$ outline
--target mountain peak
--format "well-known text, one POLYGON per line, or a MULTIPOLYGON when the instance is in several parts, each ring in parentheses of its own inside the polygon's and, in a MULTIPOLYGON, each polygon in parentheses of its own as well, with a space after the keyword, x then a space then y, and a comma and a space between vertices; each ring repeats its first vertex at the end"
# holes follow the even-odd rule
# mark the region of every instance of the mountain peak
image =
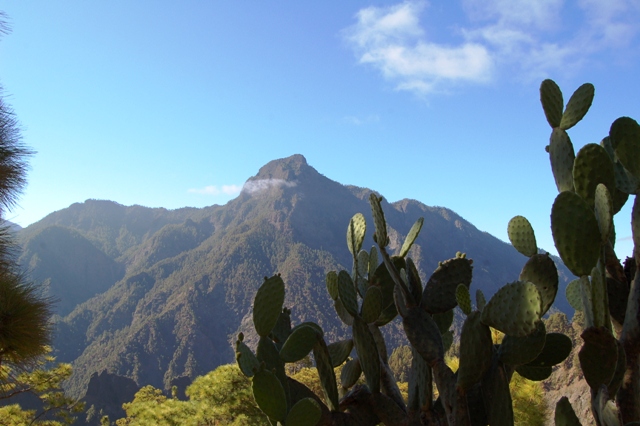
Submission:
POLYGON ((261 167, 258 174, 248 179, 243 188, 243 192, 251 193, 260 192, 266 188, 277 187, 294 187, 300 182, 306 180, 312 176, 320 174, 315 169, 309 166, 304 156, 296 154, 289 157, 274 160, 261 167))
POLYGON ((257 175, 253 179, 282 179, 288 181, 293 180, 309 168, 309 166, 304 156, 300 154, 296 154, 289 157, 274 160, 261 167, 257 175))

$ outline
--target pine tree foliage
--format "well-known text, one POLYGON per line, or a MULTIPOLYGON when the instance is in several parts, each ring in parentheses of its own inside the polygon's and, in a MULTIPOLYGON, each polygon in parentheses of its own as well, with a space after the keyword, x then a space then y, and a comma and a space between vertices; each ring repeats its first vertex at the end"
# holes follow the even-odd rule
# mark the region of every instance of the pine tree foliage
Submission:
POLYGON ((190 426, 213 425, 254 426, 266 426, 270 423, 257 406, 252 395, 250 380, 243 375, 235 364, 221 366, 204 376, 198 377, 187 389, 186 394, 190 398, 186 401, 181 401, 173 397, 167 397, 162 391, 151 386, 145 386, 136 395, 132 402, 124 404, 127 417, 116 421, 117 426, 152 425, 181 425, 190 426))
MULTIPOLYGON (((68 363, 46 368, 53 359, 47 356, 51 333, 50 321, 52 301, 41 295, 40 291, 21 271, 17 263, 17 252, 12 233, 3 218, 8 210, 16 204, 19 195, 26 184, 27 158, 34 153, 23 144, 19 123, 12 109, 5 101, 3 89, 0 84, 0 399, 8 399, 13 396, 29 392, 37 395, 41 403, 41 410, 24 410, 15 404, 0 408, 0 419, 7 424, 51 425, 70 424, 73 420, 73 413, 81 409, 81 404, 67 397, 60 384, 71 376, 71 367, 68 363)), ((0 11, 0 35, 8 33, 7 16, 0 11)))
POLYGON ((411 362, 412 356, 411 351, 411 347, 407 345, 402 345, 393 350, 389 359, 389 366, 394 374, 394 377, 400 382, 409 382, 409 375, 411 371, 411 362))
MULTIPOLYGON (((51 331, 49 323, 51 301, 40 296, 37 290, 18 269, 16 262, 16 252, 11 233, 2 218, 8 209, 15 205, 17 198, 26 184, 27 159, 33 152, 22 144, 22 138, 19 124, 12 109, 4 100, 3 89, 0 84, 0 363, 8 362, 17 366, 29 364, 45 352, 45 347, 49 342, 51 331)), ((0 12, 0 35, 8 33, 7 16, 0 12)))
POLYGON ((62 383, 72 375, 72 368, 70 364, 62 363, 55 364, 52 356, 47 355, 38 358, 33 368, 19 370, 7 364, 0 367, 0 400, 11 402, 13 397, 25 394, 35 395, 39 399, 38 409, 22 409, 19 404, 11 404, 0 407, 0 426, 11 425, 33 425, 46 426, 69 425, 75 421, 77 414, 83 411, 84 405, 66 394, 62 387, 62 383))
POLYGON ((514 426, 543 426, 548 416, 546 404, 544 400, 543 389, 541 383, 528 380, 524 378, 515 372, 510 383, 510 387, 513 399, 514 421, 514 426))

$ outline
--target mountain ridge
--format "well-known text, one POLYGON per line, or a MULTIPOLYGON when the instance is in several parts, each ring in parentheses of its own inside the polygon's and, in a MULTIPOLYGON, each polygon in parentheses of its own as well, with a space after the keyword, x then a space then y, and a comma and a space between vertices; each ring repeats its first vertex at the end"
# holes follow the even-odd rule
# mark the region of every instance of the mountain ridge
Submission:
MULTIPOLYGON (((351 269, 351 258, 346 245, 346 231, 349 220, 355 213, 362 212, 371 228, 372 222, 367 196, 373 190, 340 184, 317 172, 301 154, 268 162, 247 181, 238 197, 221 206, 172 210, 121 205, 107 201, 90 200, 53 213, 19 232, 25 251, 21 259, 41 281, 49 280, 50 289, 66 289, 63 294, 52 294, 63 301, 77 287, 83 286, 94 292, 57 317, 54 347, 59 361, 72 362, 76 372, 69 385, 76 395, 81 395, 92 374, 105 371, 133 379, 140 385, 149 384, 166 389, 174 379, 186 376, 194 378, 234 359, 232 344, 238 332, 243 332, 252 342, 251 307, 253 297, 264 276, 281 273, 287 287, 286 306, 291 307, 294 321, 313 320, 324 328, 329 342, 345 334, 346 330, 335 314, 332 303, 325 290, 324 277, 329 270, 351 269), (40 260, 46 254, 36 241, 56 226, 75 238, 73 247, 58 250, 75 254, 88 243, 105 256, 121 275, 113 276, 111 285, 100 282, 92 286, 83 281, 83 269, 97 272, 102 256, 82 258, 71 272, 57 273, 40 260), (67 276, 74 277, 66 288, 59 282, 67 276)), ((466 252, 474 261, 474 288, 481 288, 488 297, 501 286, 516 279, 526 259, 508 244, 478 229, 454 212, 443 207, 429 207, 415 200, 406 199, 390 203, 383 201, 391 241, 390 250, 397 249, 417 217, 425 216, 423 231, 410 252, 424 281, 441 261, 454 256, 457 251, 466 252)), ((401 326, 396 322, 388 325, 385 335, 390 347, 402 343, 401 326)), ((373 246, 370 228, 363 247, 373 246)))

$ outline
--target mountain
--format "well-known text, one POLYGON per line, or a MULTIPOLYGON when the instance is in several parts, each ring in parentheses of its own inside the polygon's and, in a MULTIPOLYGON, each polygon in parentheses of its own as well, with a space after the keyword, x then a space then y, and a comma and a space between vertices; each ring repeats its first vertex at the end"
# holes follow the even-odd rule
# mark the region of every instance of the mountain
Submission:
MULTIPOLYGON (((315 171, 300 154, 270 162, 246 182, 239 196, 223 206, 170 210, 121 205, 108 201, 88 200, 52 214, 19 232, 24 249, 21 261, 49 290, 51 295, 59 300, 54 347, 59 361, 72 362, 75 370, 69 387, 76 396, 82 395, 92 376, 103 371, 132 379, 139 385, 149 384, 166 390, 176 380, 196 377, 234 360, 232 344, 240 330, 252 341, 251 304, 263 277, 281 273, 287 287, 286 306, 292 308, 293 322, 313 320, 323 327, 330 342, 348 331, 337 318, 323 281, 328 270, 351 269, 352 260, 346 244, 346 229, 351 216, 361 211, 370 227, 363 247, 373 246, 371 211, 368 202, 369 189, 342 185, 315 171)), ((480 288, 488 298, 501 286, 516 279, 526 259, 505 243, 480 230, 447 208, 427 206, 412 199, 383 204, 389 227, 391 253, 397 250, 417 217, 425 217, 424 225, 411 253, 424 281, 440 262, 462 251, 475 261, 472 290, 480 288)), ((395 346, 404 341, 397 321, 384 328, 388 346, 395 346)), ((561 289, 556 308, 568 311, 561 289)), ((561 269, 562 280, 566 283, 569 273, 561 269)))

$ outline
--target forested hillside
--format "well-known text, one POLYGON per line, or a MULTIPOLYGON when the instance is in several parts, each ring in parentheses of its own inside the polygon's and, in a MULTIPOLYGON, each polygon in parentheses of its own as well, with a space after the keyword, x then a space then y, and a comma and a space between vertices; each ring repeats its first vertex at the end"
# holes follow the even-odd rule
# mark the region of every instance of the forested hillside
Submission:
MULTIPOLYGON (((174 379, 187 376, 190 380, 234 360, 231 343, 241 330, 250 344, 253 336, 249 322, 253 297, 264 276, 280 273, 288 287, 285 305, 291 308, 294 322, 310 319, 322 326, 329 342, 344 333, 323 283, 328 270, 351 269, 350 255, 344 241, 349 218, 361 211, 372 224, 367 189, 341 185, 315 171, 300 154, 288 158, 272 161, 247 181, 241 194, 224 206, 170 210, 121 205, 108 201, 88 200, 52 214, 18 233, 25 249, 21 261, 38 281, 43 282, 58 301, 54 348, 58 361, 72 362, 75 371, 69 385, 73 395, 82 396, 93 373, 108 372, 133 379, 140 386, 149 384, 161 389, 169 389, 174 379)), ((397 250, 413 222, 420 216, 425 218, 423 229, 411 252, 424 280, 440 262, 464 251, 474 262, 473 289, 480 288, 490 297, 499 287, 517 278, 526 258, 505 243, 481 231, 455 213, 443 207, 430 207, 412 199, 384 205, 389 226, 390 250, 397 250)), ((394 347, 403 343, 396 324, 388 327, 386 341, 394 347)), ((557 308, 566 312, 567 306, 560 291, 557 308)), ((569 274, 561 268, 561 280, 566 283, 569 274)), ((374 244, 369 232, 364 247, 374 244)))

